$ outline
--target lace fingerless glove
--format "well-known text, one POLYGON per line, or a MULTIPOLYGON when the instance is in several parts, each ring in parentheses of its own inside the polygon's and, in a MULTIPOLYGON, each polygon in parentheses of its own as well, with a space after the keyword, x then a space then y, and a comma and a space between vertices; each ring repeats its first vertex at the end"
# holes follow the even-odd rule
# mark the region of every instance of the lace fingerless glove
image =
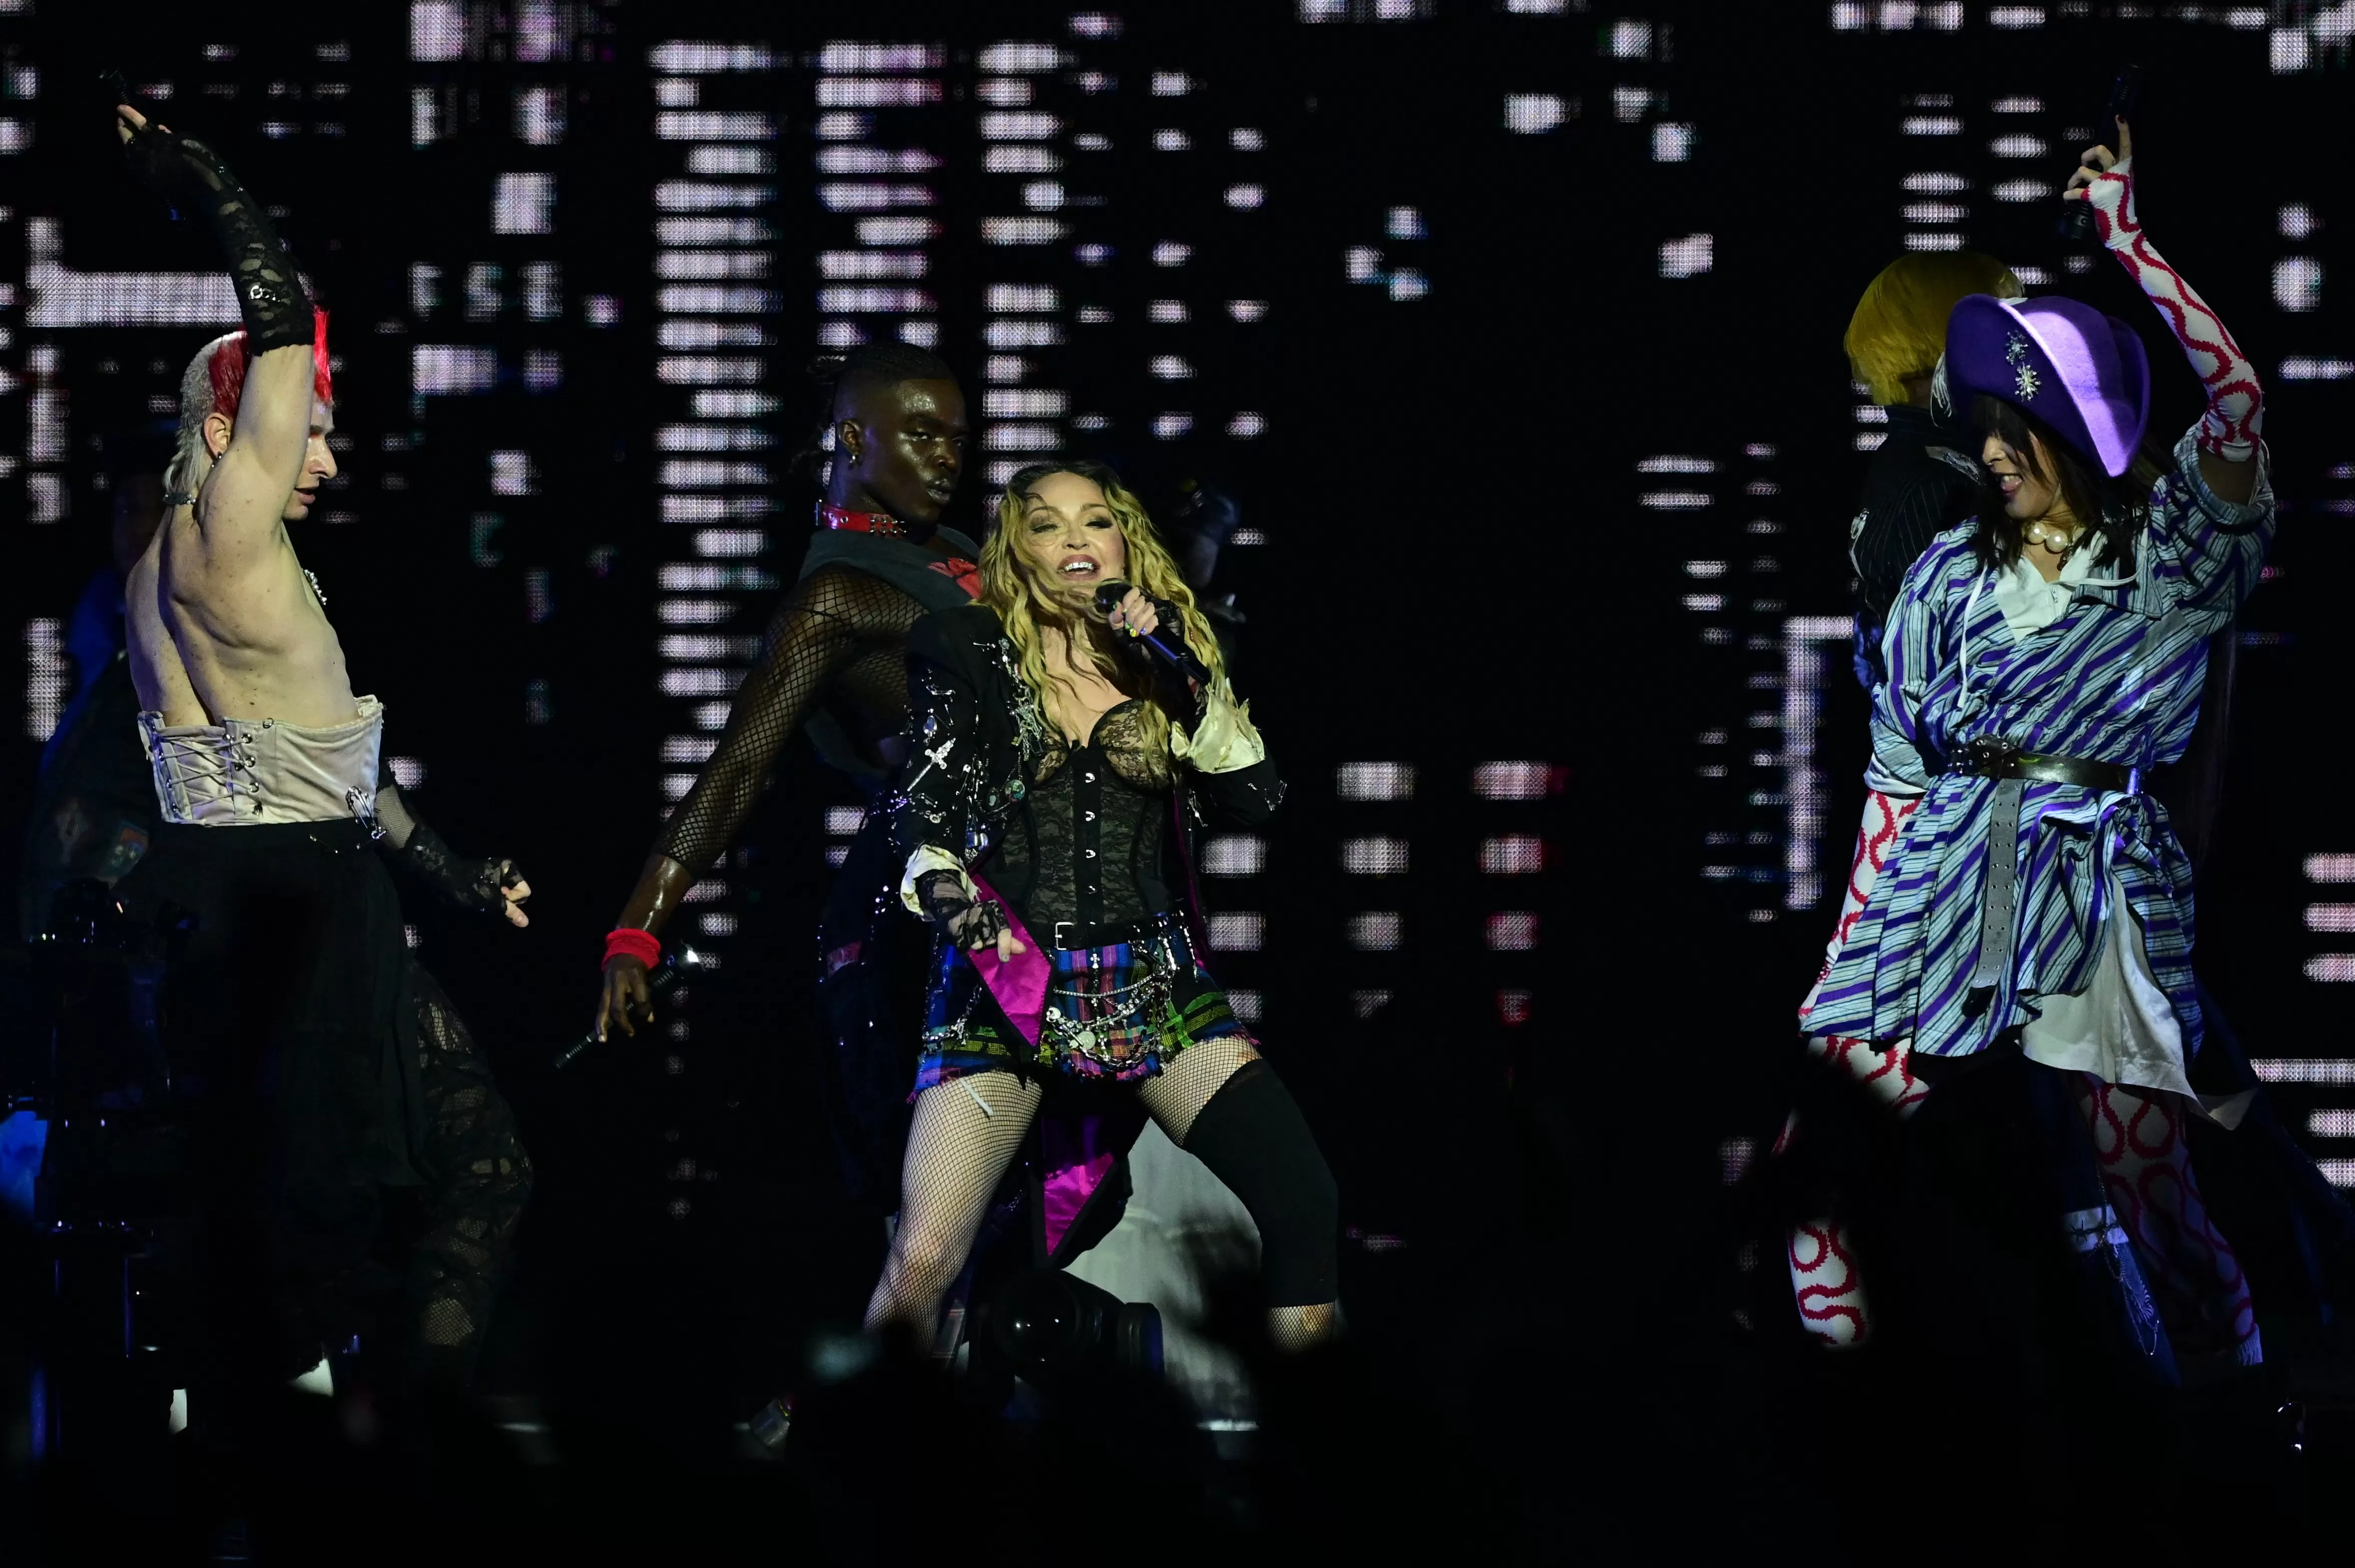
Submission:
POLYGON ((996 901, 981 898, 964 872, 939 870, 920 874, 915 882, 916 897, 924 914, 945 936, 961 946, 977 948, 992 945, 1007 925, 1004 909, 996 901))
POLYGON ((396 861, 451 905, 479 912, 499 912, 507 902, 502 889, 521 880, 510 858, 474 859, 455 855, 431 828, 419 821, 396 854, 396 861))
POLYGON ((252 355, 314 342, 314 308, 291 259, 260 204, 238 182, 220 157, 200 141, 157 129, 152 124, 133 132, 125 147, 125 158, 136 178, 184 216, 197 217, 210 228, 229 266, 252 355))

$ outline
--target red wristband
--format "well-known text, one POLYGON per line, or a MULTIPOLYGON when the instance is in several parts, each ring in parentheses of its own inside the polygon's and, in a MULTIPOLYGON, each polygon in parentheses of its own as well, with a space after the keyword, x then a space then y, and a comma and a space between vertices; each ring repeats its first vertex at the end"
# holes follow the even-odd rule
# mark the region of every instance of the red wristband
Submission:
POLYGON ((603 962, 610 963, 616 956, 630 956, 650 969, 658 963, 662 951, 661 942, 652 932, 639 928, 623 927, 608 932, 603 962))

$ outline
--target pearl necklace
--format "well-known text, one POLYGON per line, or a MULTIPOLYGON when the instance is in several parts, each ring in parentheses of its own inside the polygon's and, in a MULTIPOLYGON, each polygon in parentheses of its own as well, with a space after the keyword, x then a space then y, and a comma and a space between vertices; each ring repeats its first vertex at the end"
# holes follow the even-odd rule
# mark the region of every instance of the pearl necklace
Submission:
POLYGON ((2073 553, 2085 532, 2082 525, 2065 532, 2057 526, 2049 527, 2043 520, 2040 519, 2028 524, 2024 532, 2026 542, 2056 555, 2073 553))

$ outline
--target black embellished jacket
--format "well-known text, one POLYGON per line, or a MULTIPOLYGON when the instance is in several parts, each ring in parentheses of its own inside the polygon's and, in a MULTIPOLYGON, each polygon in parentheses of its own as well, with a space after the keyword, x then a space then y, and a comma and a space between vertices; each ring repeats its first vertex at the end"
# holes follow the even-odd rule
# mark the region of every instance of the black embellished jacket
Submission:
POLYGON ((1145 703, 1158 703, 1176 723, 1194 723, 1195 699, 1183 682, 1156 679, 1153 695, 1124 703, 1104 715, 1085 744, 1072 745, 1053 726, 1018 673, 1014 651, 994 610, 973 604, 933 613, 917 623, 909 639, 909 757, 879 805, 890 817, 893 847, 902 867, 922 848, 944 851, 988 883, 1025 925, 1037 931, 1064 921, 1090 924, 1191 911, 1190 830, 1198 822, 1246 829, 1267 821, 1284 792, 1273 763, 1266 758, 1227 772, 1202 772, 1146 748, 1138 719, 1145 703))
POLYGON ((1968 428, 1938 420, 1929 410, 1897 403, 1887 408, 1887 438, 1867 463, 1859 511, 1851 524, 1851 560, 1858 580, 1859 676, 1868 688, 1881 679, 1880 632, 1907 572, 1939 534, 1972 519, 1981 503, 1983 477, 1977 456, 1981 439, 1968 428))

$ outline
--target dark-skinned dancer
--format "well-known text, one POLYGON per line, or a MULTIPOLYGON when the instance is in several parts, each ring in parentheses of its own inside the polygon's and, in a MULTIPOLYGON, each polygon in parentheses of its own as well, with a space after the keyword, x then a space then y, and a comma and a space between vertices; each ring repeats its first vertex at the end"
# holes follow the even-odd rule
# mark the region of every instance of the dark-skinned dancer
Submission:
MULTIPOLYGON (((689 889, 735 840, 771 779, 786 736, 806 725, 822 755, 872 790, 901 760, 907 634, 923 614, 971 601, 977 545, 940 523, 964 470, 970 436, 964 398, 949 366, 930 352, 886 342, 852 350, 836 376, 828 418, 834 456, 802 574, 772 618, 760 661, 741 687, 713 755, 667 820, 608 941, 594 1033, 617 1026, 626 1034, 653 1019, 647 972, 660 954, 659 936, 689 889)), ((837 1050, 831 1089, 847 1099, 832 1119, 872 1135, 846 1141, 847 1177, 857 1194, 887 1202, 897 1190, 897 1131, 905 1120, 903 1061, 921 1030, 922 942, 890 907, 899 877, 879 832, 861 831, 837 880, 822 927, 822 1000, 837 1050)))
POLYGON ((128 662, 161 820, 148 858, 123 892, 136 915, 175 905, 194 917, 165 973, 165 1028, 183 1086, 194 1090, 193 1186, 198 1227, 191 1419, 237 1436, 276 1384, 314 1369, 359 1326, 376 1277, 370 1256, 392 1207, 422 1199, 422 1230, 404 1240, 410 1376, 444 1393, 463 1387, 483 1332, 495 1277, 528 1192, 529 1171, 508 1110, 464 1024, 410 952, 385 858, 453 898, 521 924, 528 890, 506 861, 462 861, 412 815, 381 770, 382 704, 355 693, 341 641, 291 537, 336 470, 325 325, 262 208, 209 149, 121 106, 117 122, 133 173, 219 243, 236 287, 244 328, 204 345, 184 375, 176 447, 164 478, 165 515, 125 581, 128 662))

